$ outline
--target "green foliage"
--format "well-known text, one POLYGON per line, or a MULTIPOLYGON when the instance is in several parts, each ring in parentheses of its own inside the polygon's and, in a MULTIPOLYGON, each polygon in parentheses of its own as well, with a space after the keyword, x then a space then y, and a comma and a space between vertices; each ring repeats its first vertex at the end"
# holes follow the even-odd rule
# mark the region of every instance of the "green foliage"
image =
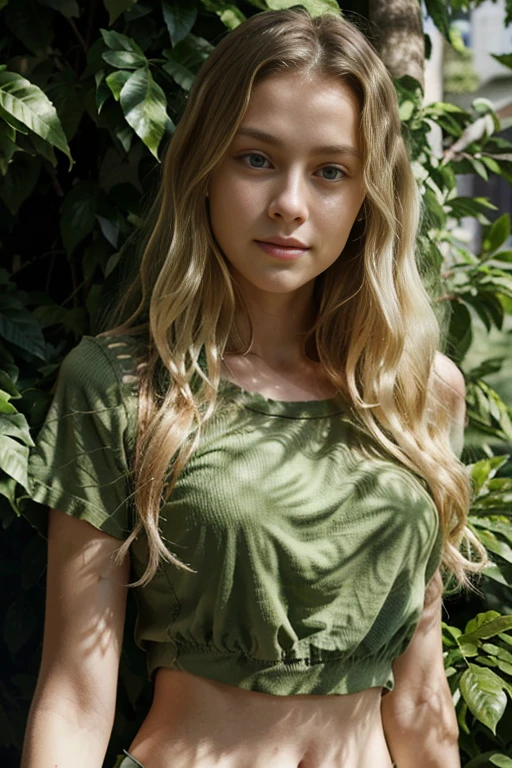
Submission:
MULTIPOLYGON (((0 643, 1 661, 15 672, 0 688, 0 754, 4 764, 16 764, 39 662, 44 600, 45 546, 19 515, 20 506, 26 505, 26 462, 33 435, 47 410, 61 357, 85 333, 97 331, 100 310, 109 304, 115 287, 131 265, 127 240, 136 231, 155 182, 159 160, 178 120, 197 72, 222 36, 255 12, 298 5, 300 0, 104 0, 0 0, 0 229, 0 247, 5 268, 0 269, 0 520, 4 529, 0 567, 9 578, 0 602, 4 617, 0 643)), ((466 380, 470 438, 463 453, 475 489, 469 527, 488 549, 492 561, 477 584, 481 598, 472 600, 470 614, 457 602, 443 631, 446 668, 461 729, 461 754, 466 768, 487 765, 510 767, 512 720, 512 597, 512 475, 508 452, 512 437, 511 409, 485 379, 500 369, 504 359, 492 357, 472 368, 465 363, 477 318, 488 331, 503 330, 512 309, 512 258, 509 215, 499 215, 486 197, 463 197, 457 192, 456 175, 474 173, 485 179, 500 176, 512 182, 512 146, 499 135, 500 124, 489 103, 479 99, 468 112, 446 102, 423 106, 419 84, 407 77, 396 82, 404 130, 424 204, 418 244, 424 276, 431 286, 440 320, 449 324, 448 354, 462 367, 466 380), (473 252, 461 237, 459 223, 469 217, 483 226, 481 242, 473 252), (433 152, 428 137, 433 126, 441 136, 442 152, 433 152)), ((135 608, 130 596, 118 696, 118 712, 105 765, 110 768, 139 725, 150 702, 150 689, 145 683, 145 660, 130 638, 135 608)), ((457 44, 450 27, 454 13, 476 7, 482 0, 427 0, 427 9, 451 45, 457 44)), ((301 0, 310 13, 343 12, 346 4, 332 0, 301 0)), ((512 22, 512 0, 506 0, 507 23, 512 22)), ((509 67, 509 55, 495 57, 509 67)))

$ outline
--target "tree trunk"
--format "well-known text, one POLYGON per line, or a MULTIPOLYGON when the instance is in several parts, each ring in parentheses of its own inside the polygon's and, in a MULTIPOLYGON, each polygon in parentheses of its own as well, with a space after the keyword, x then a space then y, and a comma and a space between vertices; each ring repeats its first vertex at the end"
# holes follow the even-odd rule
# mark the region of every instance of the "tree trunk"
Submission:
POLYGON ((424 38, 421 8, 418 0, 369 0, 369 16, 373 38, 372 41, 393 79, 409 74, 424 86, 424 38))

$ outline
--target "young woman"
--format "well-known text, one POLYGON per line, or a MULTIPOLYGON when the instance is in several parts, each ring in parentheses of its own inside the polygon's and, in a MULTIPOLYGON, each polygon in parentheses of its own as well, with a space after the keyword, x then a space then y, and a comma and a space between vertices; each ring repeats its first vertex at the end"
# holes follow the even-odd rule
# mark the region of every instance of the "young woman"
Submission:
POLYGON ((85 337, 63 362, 55 399, 31 460, 32 498, 50 507, 46 621, 40 674, 26 732, 23 768, 101 768, 113 723, 127 584, 135 576, 139 613, 134 636, 146 655, 155 695, 149 712, 126 752, 121 768, 391 768, 456 768, 459 764, 456 719, 444 671, 441 641, 442 565, 464 585, 475 566, 459 550, 472 537, 465 526, 470 493, 467 475, 458 458, 465 417, 463 375, 440 351, 439 329, 415 262, 418 194, 402 138, 394 86, 376 54, 355 27, 333 14, 315 18, 297 10, 259 13, 227 36, 202 68, 166 156, 159 195, 138 277, 125 300, 123 323, 96 338, 85 337))

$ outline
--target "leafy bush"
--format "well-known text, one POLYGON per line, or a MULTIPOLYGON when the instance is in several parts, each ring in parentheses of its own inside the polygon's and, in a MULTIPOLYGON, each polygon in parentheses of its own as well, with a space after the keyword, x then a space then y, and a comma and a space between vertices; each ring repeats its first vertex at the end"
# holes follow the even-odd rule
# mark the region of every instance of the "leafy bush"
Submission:
MULTIPOLYGON (((4 617, 0 643, 0 660, 13 674, 0 684, 0 749, 4 765, 16 764, 39 664, 44 595, 45 545, 19 515, 20 506, 28 504, 26 466, 32 431, 42 422, 51 398, 50 392, 62 357, 84 333, 95 332, 102 309, 110 303, 121 276, 132 266, 132 242, 156 179, 162 147, 171 138, 197 70, 226 31, 260 10, 294 5, 286 0, 200 0, 106 0, 87 3, 74 0, 0 0, 0 154, 0 243, 4 267, 0 271, 0 514, 4 532, 0 567, 7 578, 0 602, 4 617)), ((448 353, 466 373, 470 435, 463 454, 476 489, 470 524, 490 552, 493 562, 479 583, 480 595, 447 599, 451 620, 443 629, 447 673, 459 719, 461 755, 467 768, 486 765, 511 766, 512 742, 512 595, 511 465, 507 451, 512 438, 511 411, 484 378, 500 368, 502 360, 491 357, 473 370, 464 370, 465 357, 471 343, 474 318, 503 332, 505 318, 512 314, 512 252, 505 246, 510 233, 509 215, 498 216, 488 199, 458 196, 456 174, 500 175, 512 182, 512 146, 499 135, 500 124, 488 103, 479 99, 469 113, 447 102, 423 106, 419 85, 406 76, 397 81, 403 124, 425 206, 419 242, 425 279, 430 282, 441 322, 449 325, 448 353), (480 250, 474 254, 459 238, 457 224, 470 216, 484 226, 480 250), (434 125, 442 135, 443 156, 432 151, 428 135, 434 125)), ((111 766, 140 723, 151 699, 145 681, 145 661, 130 637, 135 607, 130 595, 115 726, 105 765, 111 766)), ((449 37, 450 11, 479 3, 428 1, 426 6, 441 30, 449 37)), ((302 0, 313 11, 339 8, 335 0, 302 0)), ((340 2, 342 10, 354 4, 340 2)))

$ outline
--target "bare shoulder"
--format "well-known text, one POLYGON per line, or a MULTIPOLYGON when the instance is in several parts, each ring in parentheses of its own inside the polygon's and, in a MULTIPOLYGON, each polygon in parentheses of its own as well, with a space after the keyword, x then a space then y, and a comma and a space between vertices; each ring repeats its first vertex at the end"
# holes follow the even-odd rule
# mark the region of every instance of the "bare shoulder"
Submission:
POLYGON ((464 377, 457 365, 445 355, 437 350, 435 357, 433 371, 435 382, 435 386, 439 387, 443 393, 456 399, 460 399, 465 400, 466 392, 464 377))

